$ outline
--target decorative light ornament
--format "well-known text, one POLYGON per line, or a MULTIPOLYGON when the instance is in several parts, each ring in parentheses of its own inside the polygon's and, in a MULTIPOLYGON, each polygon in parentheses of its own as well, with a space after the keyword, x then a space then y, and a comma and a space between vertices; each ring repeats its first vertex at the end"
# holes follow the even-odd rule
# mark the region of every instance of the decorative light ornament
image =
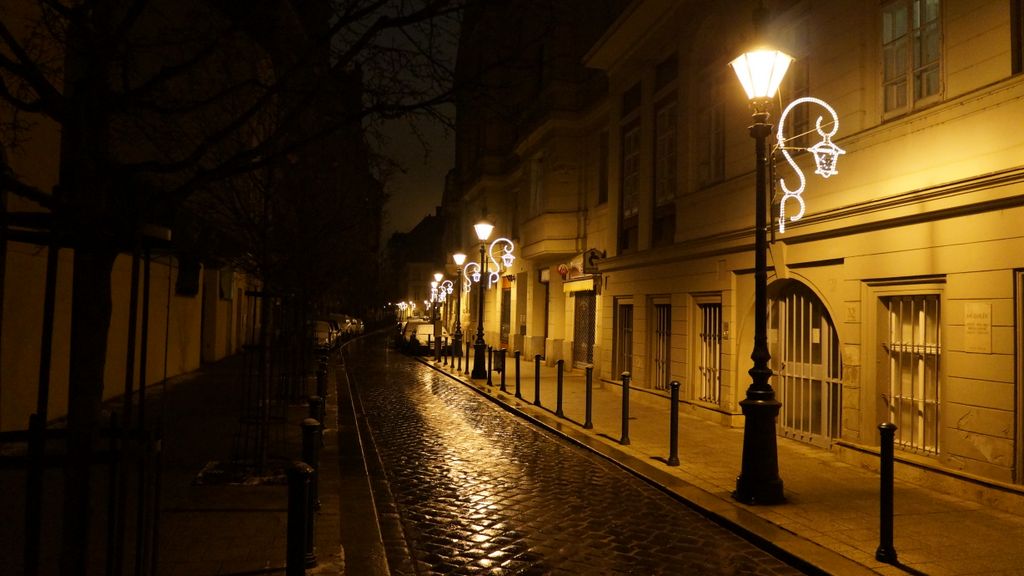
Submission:
POLYGON ((494 264, 493 268, 488 275, 488 288, 497 283, 500 278, 501 274, 511 266, 515 259, 513 254, 515 246, 511 240, 502 237, 494 240, 490 245, 488 249, 488 254, 490 261, 494 264), (500 257, 500 264, 495 255, 495 246, 501 250, 500 257))
POLYGON ((479 282, 481 275, 479 262, 468 262, 463 269, 464 287, 464 292, 471 292, 473 282, 479 282))
POLYGON ((832 107, 822 100, 812 97, 802 97, 791 102, 782 113, 778 124, 777 137, 777 147, 799 178, 799 186, 791 191, 787 186, 783 177, 778 180, 783 193, 779 210, 779 232, 784 234, 786 219, 786 201, 792 199, 797 202, 799 209, 796 214, 789 216, 790 223, 798 220, 804 215, 805 205, 802 195, 806 185, 806 180, 802 171, 793 159, 785 145, 784 130, 786 117, 795 106, 806 103, 817 104, 826 109, 832 116, 832 128, 828 132, 822 129, 822 115, 817 118, 815 128, 822 140, 808 149, 813 155, 816 166, 815 173, 825 178, 838 174, 836 167, 838 156, 846 152, 834 144, 831 139, 839 129, 838 115, 832 107))
POLYGON ((443 280, 438 287, 438 301, 442 303, 446 302, 448 294, 449 296, 453 291, 453 283, 449 280, 443 280))

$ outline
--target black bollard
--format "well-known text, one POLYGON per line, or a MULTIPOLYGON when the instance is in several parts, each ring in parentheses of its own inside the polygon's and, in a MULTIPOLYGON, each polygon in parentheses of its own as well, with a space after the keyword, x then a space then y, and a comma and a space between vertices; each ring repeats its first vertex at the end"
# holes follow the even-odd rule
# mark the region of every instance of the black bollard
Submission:
POLYGON ((493 362, 493 350, 491 346, 487 346, 487 380, 486 382, 488 386, 493 386, 492 378, 493 362))
POLYGON ((556 409, 555 414, 559 417, 564 417, 563 406, 563 381, 564 361, 563 359, 559 359, 556 364, 556 374, 557 378, 556 393, 556 409))
POLYGON ((314 395, 307 398, 308 406, 308 417, 322 421, 323 413, 322 415, 323 403, 322 398, 314 395))
POLYGON ((318 366, 316 374, 316 395, 322 398, 324 398, 326 394, 326 387, 327 367, 325 362, 321 362, 318 366))
POLYGON ((506 383, 506 377, 505 362, 507 351, 504 347, 499 350, 499 358, 500 384, 500 392, 507 392, 506 383))
POLYGON ((521 391, 520 368, 520 356, 521 354, 519 350, 514 351, 515 370, 516 368, 515 381, 515 398, 522 399, 521 391))
POLYGON ((456 373, 461 372, 462 362, 461 348, 461 344, 458 340, 454 340, 452 346, 453 361, 457 367, 455 369, 456 373))
POLYGON ((314 471, 309 483, 309 490, 311 506, 311 511, 320 509, 318 490, 319 448, 321 444, 322 431, 320 421, 313 418, 306 418, 300 424, 302 432, 302 455, 303 461, 311 467, 314 471))
POLYGON ((667 463, 670 466, 679 466, 678 449, 678 433, 679 417, 678 412, 680 383, 674 380, 670 382, 671 393, 670 410, 670 440, 669 444, 670 448, 667 463))
POLYGON ((465 356, 466 360, 465 365, 465 374, 469 376, 471 372, 469 359, 471 351, 471 347, 472 345, 468 338, 467 340, 466 345, 466 351, 465 356))
POLYGON ((587 366, 585 370, 586 377, 585 380, 585 389, 586 393, 585 402, 585 416, 584 429, 593 429, 592 416, 593 386, 592 376, 593 377, 593 366, 587 366))
POLYGON ((535 394, 534 405, 539 407, 542 406, 540 392, 540 361, 542 357, 540 354, 535 354, 534 361, 535 376, 534 374, 535 387, 534 394, 535 394))
POLYGON ((448 356, 445 355, 445 349, 448 345, 448 338, 443 336, 443 342, 441 348, 441 353, 442 365, 447 366, 448 364, 448 356))
POLYGON ((619 442, 623 445, 629 445, 630 443, 628 427, 629 429, 629 393, 631 376, 629 372, 624 372, 621 374, 622 384, 622 434, 619 442))
POLYGON ((883 423, 878 426, 881 435, 880 458, 880 542, 875 555, 876 559, 882 562, 893 564, 897 563, 897 554, 893 544, 893 520, 894 510, 893 506, 894 490, 894 436, 897 426, 892 423, 883 423))
POLYGON ((305 576, 307 541, 312 541, 311 535, 307 533, 308 529, 307 515, 310 514, 309 505, 309 487, 310 479, 314 472, 308 464, 301 462, 296 462, 287 470, 288 486, 287 531, 286 554, 286 576, 305 576))

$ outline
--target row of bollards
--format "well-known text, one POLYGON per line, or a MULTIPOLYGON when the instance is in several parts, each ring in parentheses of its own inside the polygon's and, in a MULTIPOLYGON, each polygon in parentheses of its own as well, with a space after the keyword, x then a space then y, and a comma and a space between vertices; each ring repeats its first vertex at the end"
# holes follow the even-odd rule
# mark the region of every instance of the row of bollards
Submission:
POLYGON ((319 360, 316 374, 317 382, 317 394, 308 397, 308 416, 300 423, 302 444, 302 461, 293 462, 286 472, 288 485, 286 564, 286 576, 303 576, 306 569, 317 565, 315 550, 315 516, 320 507, 318 474, 319 468, 319 452, 323 444, 323 424, 326 413, 325 402, 328 359, 322 356, 319 360))
MULTIPOLYGON (((890 423, 879 424, 881 436, 880 465, 880 512, 879 544, 875 555, 877 560, 891 564, 897 564, 897 554, 893 544, 893 528, 894 438, 897 425, 890 423)), ((669 383, 670 393, 669 430, 669 455, 665 461, 668 466, 679 466, 679 427, 680 381, 674 380, 669 383)), ((622 445, 630 445, 629 428, 631 377, 630 372, 622 372, 620 376, 622 389, 621 414, 621 435, 618 442, 622 445)), ((586 366, 585 371, 585 412, 584 429, 593 429, 593 366, 586 366)), ((497 350, 499 357, 496 368, 492 364, 493 349, 488 347, 487 385, 492 385, 491 371, 497 369, 500 374, 500 391, 507 393, 505 362, 507 352, 504 348, 497 350)), ((564 375, 564 360, 556 361, 556 406, 553 414, 560 418, 565 418, 563 407, 564 375)), ((544 357, 540 354, 534 354, 534 392, 533 405, 543 408, 541 397, 541 361, 544 357)), ((515 398, 524 399, 521 391, 520 362, 521 353, 517 349, 514 353, 515 371, 515 398)), ((465 370, 468 375, 470 371, 468 358, 471 345, 467 342, 466 352, 467 360, 465 370)))

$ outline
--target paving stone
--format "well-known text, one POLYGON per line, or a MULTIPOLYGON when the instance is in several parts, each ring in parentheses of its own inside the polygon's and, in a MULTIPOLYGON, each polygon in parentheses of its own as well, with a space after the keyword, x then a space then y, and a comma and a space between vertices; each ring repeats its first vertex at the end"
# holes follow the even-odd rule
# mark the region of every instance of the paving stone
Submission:
POLYGON ((427 574, 793 574, 801 573, 617 466, 514 417, 466 387, 418 363, 390 356, 385 362, 381 349, 369 344, 347 348, 346 363, 355 383, 386 475, 396 513, 401 517, 408 549, 427 574))

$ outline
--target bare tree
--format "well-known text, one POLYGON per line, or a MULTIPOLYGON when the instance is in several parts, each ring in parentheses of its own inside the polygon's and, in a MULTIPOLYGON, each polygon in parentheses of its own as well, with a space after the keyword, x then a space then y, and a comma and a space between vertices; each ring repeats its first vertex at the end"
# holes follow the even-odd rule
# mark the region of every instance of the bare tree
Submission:
MULTIPOLYGON (((0 141, 15 155, 39 123, 57 126, 61 137, 58 185, 52 190, 39 189, 10 169, 0 170, 0 187, 51 212, 56 242, 74 248, 70 354, 69 435, 61 565, 63 574, 84 574, 89 544, 90 457, 99 419, 111 308, 111 272, 116 256, 137 246, 144 223, 168 223, 191 197, 244 198, 261 178, 280 200, 289 186, 321 185, 310 174, 331 153, 323 147, 315 154, 312 144, 358 138, 375 119, 438 114, 438 106, 450 100, 451 73, 443 56, 453 53, 460 0, 89 0, 11 0, 0 5, 0 141), (306 171, 289 168, 304 163, 306 171)), ((343 195, 350 181, 340 176, 361 174, 350 164, 327 189, 343 195)), ((281 232, 299 225, 315 202, 296 211, 293 223, 281 222, 281 232)), ((353 164, 365 159, 349 156, 335 161, 353 164)), ((253 222, 255 230, 278 223, 253 222)))

